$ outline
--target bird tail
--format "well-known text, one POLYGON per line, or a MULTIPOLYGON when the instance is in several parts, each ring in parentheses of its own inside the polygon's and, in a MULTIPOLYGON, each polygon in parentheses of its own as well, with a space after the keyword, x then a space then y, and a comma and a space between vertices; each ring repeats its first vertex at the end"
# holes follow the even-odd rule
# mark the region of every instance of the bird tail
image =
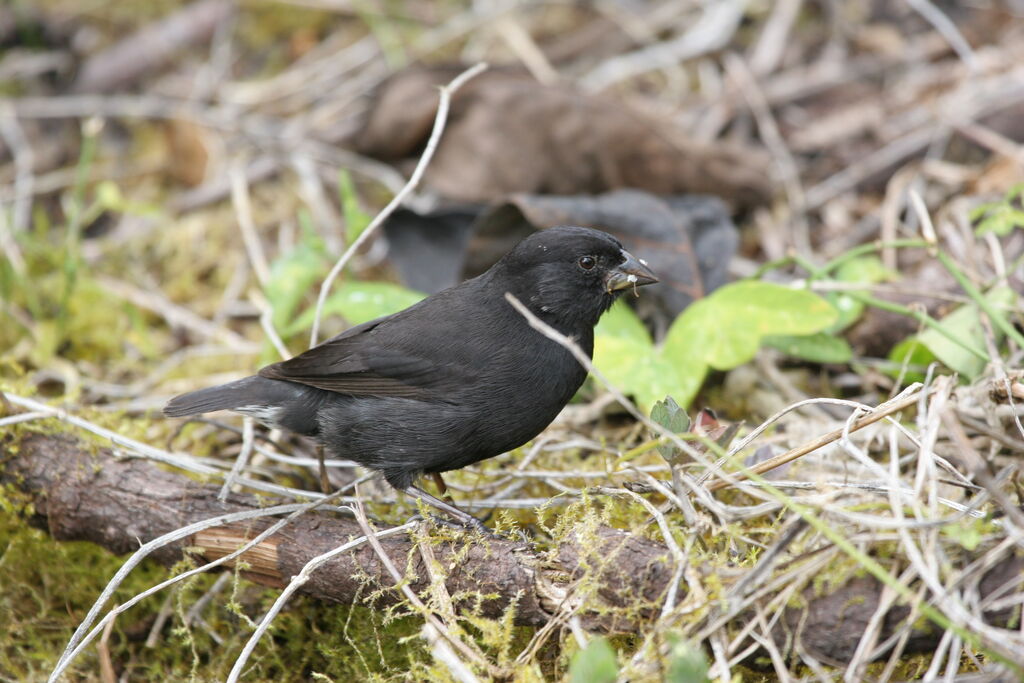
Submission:
POLYGON ((297 433, 313 435, 318 431, 316 415, 326 393, 321 390, 290 382, 270 379, 258 376, 251 376, 233 382, 196 391, 177 396, 167 403, 163 410, 166 417, 179 417, 223 410, 229 410, 253 417, 271 427, 283 427, 297 433))
POLYGON ((252 380, 267 381, 259 377, 253 376, 225 384, 191 392, 177 396, 167 403, 163 410, 164 415, 168 417, 178 417, 224 410, 230 410, 248 404, 269 403, 265 400, 259 400, 259 383, 252 380))

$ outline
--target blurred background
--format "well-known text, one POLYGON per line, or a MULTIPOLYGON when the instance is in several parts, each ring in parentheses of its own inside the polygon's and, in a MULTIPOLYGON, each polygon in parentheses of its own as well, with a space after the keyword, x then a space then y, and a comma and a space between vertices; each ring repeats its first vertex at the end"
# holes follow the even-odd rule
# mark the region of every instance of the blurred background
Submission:
MULTIPOLYGON (((320 340, 481 272, 529 232, 567 223, 606 228, 651 264, 664 283, 609 315, 598 332, 597 365, 647 412, 664 396, 750 426, 812 395, 878 404, 917 380, 956 373, 963 427, 997 473, 1019 455, 1024 432, 1012 402, 1020 383, 1024 269, 1024 3, 1012 0, 545 1, 249 0, 114 2, 99 0, 9 0, 0 7, 0 389, 13 397, 4 412, 49 414, 15 398, 47 402, 127 437, 203 459, 225 473, 244 444, 236 422, 169 423, 157 413, 171 395, 238 377, 308 347, 315 326, 320 340), (489 66, 454 90, 447 116, 437 117, 441 88, 480 61, 489 66), (375 221, 427 152, 423 175, 392 214, 375 221), (345 253, 347 265, 328 292, 317 324, 316 299, 331 267, 345 253), (754 277, 752 290, 729 289, 728 282, 754 277), (435 149, 427 141, 438 125, 445 126, 435 149)), ((0 514, 0 673, 6 680, 42 680, 119 560, 90 544, 56 542, 27 524, 34 503, 10 493, 0 514)), ((99 653, 83 654, 75 680, 220 680, 274 592, 205 576, 122 616, 99 653)), ((250 680, 450 680, 417 635, 417 618, 355 606, 325 608, 310 599, 286 610, 251 662, 250 680)), ((524 454, 492 460, 452 477, 457 498, 488 498, 490 510, 556 544, 533 508, 556 495, 590 510, 580 493, 601 472, 621 484, 607 463, 650 437, 592 380, 529 457, 540 475, 508 474, 524 454)), ((773 441, 747 458, 754 463, 844 423, 849 411, 824 404, 783 422, 773 441)), ((310 444, 271 434, 296 461, 258 460, 251 477, 317 491, 310 444)), ((568 677, 574 637, 567 631, 525 657, 523 681, 568 677)), ((649 535, 645 511, 624 500, 599 504, 609 520, 649 535)), ((397 524, 415 510, 371 483, 375 514, 397 524)), ((0 428, 12 458, 24 430, 70 430, 20 417, 0 428)), ((155 564, 135 572, 125 596, 159 581, 167 570, 155 564)), ((519 655, 534 633, 518 626, 500 637, 519 655)), ((636 463, 657 474, 673 468, 649 448, 636 463)), ((837 475, 842 466, 818 460, 806 478, 837 475)), ((358 474, 341 463, 330 475, 341 486, 358 474)), ((615 641, 627 660, 640 639, 615 641)))

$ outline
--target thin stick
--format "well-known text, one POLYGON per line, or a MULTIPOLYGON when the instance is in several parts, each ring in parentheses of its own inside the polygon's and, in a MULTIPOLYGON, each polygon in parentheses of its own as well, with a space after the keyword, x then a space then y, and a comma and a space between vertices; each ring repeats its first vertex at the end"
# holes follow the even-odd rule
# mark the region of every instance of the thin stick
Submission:
POLYGON ((19 122, 13 106, 8 102, 0 106, 0 134, 13 156, 15 168, 14 196, 12 216, 12 227, 15 234, 27 231, 30 227, 33 190, 35 179, 34 173, 35 157, 32 146, 19 122))
POLYGON ((748 472, 730 473, 730 481, 720 479, 707 485, 708 491, 713 492, 733 485, 749 478, 749 473, 760 474, 774 469, 810 453, 843 437, 845 433, 851 433, 859 430, 913 405, 920 397, 920 393, 913 393, 891 403, 880 407, 874 412, 858 419, 847 427, 840 427, 801 446, 759 463, 755 466, 748 468, 748 472))
POLYGON ((318 472, 321 489, 323 493, 328 494, 331 492, 331 486, 326 464, 325 453, 325 447, 321 444, 316 445, 316 452, 318 468, 318 472))
POLYGON ((97 647, 100 666, 100 672, 102 683, 116 683, 117 679, 114 669, 109 648, 109 639, 115 622, 111 619, 103 630, 103 634, 97 647))
POLYGON ((969 43, 958 29, 955 23, 935 5, 927 0, 905 0, 909 5, 934 27, 939 34, 948 42, 959 58, 971 72, 977 72, 979 66, 977 57, 969 43))
POLYGON ((701 458, 692 447, 664 428, 652 421, 635 407, 631 401, 607 380, 603 373, 594 366, 592 360, 574 340, 562 334, 549 325, 543 322, 524 305, 520 300, 510 293, 506 293, 505 298, 526 320, 530 326, 548 338, 562 346, 571 353, 586 370, 595 376, 624 408, 636 419, 658 433, 668 432, 664 434, 667 438, 676 437, 673 444, 680 447, 692 457, 699 462, 701 458))
POLYGON ((258 235, 253 216, 247 181, 244 169, 240 166, 233 166, 230 173, 232 201, 245 248, 254 272, 261 286, 266 287, 269 280, 269 266, 258 235))
POLYGON ((0 106, 0 136, 10 150, 14 160, 16 175, 13 206, 10 224, 8 222, 5 208, 0 208, 0 249, 18 275, 25 275, 27 266, 14 235, 26 231, 29 225, 32 194, 34 158, 31 147, 26 138, 12 106, 8 103, 0 106))
POLYGON ((314 347, 318 343, 320 324, 324 305, 328 294, 334 281, 354 254, 398 207, 418 184, 435 152, 446 124, 451 97, 463 84, 486 69, 486 63, 479 63, 460 74, 447 85, 440 88, 440 99, 433 129, 423 153, 408 181, 351 245, 346 250, 335 264, 322 285, 318 297, 311 335, 310 346, 314 347))
POLYGON ((674 67, 683 62, 722 48, 735 33, 740 24, 747 4, 746 0, 730 0, 726 2, 704 4, 701 14, 681 35, 665 41, 647 45, 635 51, 609 58, 578 79, 584 90, 590 92, 599 92, 628 79, 662 69, 674 67))
POLYGON ((264 332, 283 360, 289 359, 292 355, 278 333, 273 324, 273 310, 269 302, 261 292, 253 290, 250 294, 249 299, 260 311, 260 316, 259 321, 264 332))
POLYGON ((420 634, 430 646, 433 657, 438 661, 444 664, 453 678, 461 683, 478 683, 479 679, 473 674, 471 670, 455 653, 433 625, 428 622, 424 624, 420 634))
POLYGON ((232 468, 226 477, 218 495, 218 500, 222 503, 226 501, 227 497, 231 490, 233 485, 244 469, 253 451, 254 443, 254 418, 246 416, 243 422, 242 447, 240 453, 235 459, 232 468))
MULTIPOLYGON (((940 251, 937 255, 938 260, 955 279, 968 296, 972 298, 979 308, 986 313, 993 325, 1010 338, 1022 349, 1024 349, 1024 335, 1017 331, 1014 327, 979 290, 948 255, 940 251)), ((990 361, 986 354, 983 360, 990 361)))

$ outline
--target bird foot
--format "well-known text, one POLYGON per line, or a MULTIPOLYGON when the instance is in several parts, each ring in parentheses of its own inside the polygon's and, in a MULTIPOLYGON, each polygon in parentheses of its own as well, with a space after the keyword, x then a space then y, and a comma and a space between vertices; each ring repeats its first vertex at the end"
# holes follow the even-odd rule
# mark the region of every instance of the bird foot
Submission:
POLYGON ((438 515, 428 515, 428 518, 436 525, 460 531, 474 531, 485 537, 496 540, 507 540, 502 536, 489 528, 482 522, 474 517, 470 517, 466 520, 458 520, 438 515))
POLYGON ((452 504, 437 498, 413 485, 409 485, 403 492, 420 500, 445 514, 446 518, 430 515, 431 519, 442 525, 463 530, 472 530, 492 538, 501 538, 492 531, 480 520, 452 504))

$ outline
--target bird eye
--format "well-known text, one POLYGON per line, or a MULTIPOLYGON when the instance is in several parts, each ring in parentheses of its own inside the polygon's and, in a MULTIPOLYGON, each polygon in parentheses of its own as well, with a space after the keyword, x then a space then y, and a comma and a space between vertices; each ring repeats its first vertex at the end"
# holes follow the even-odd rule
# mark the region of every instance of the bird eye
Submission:
POLYGON ((579 259, 578 264, 581 268, 588 271, 594 268, 596 264, 596 259, 592 256, 584 256, 579 259))

